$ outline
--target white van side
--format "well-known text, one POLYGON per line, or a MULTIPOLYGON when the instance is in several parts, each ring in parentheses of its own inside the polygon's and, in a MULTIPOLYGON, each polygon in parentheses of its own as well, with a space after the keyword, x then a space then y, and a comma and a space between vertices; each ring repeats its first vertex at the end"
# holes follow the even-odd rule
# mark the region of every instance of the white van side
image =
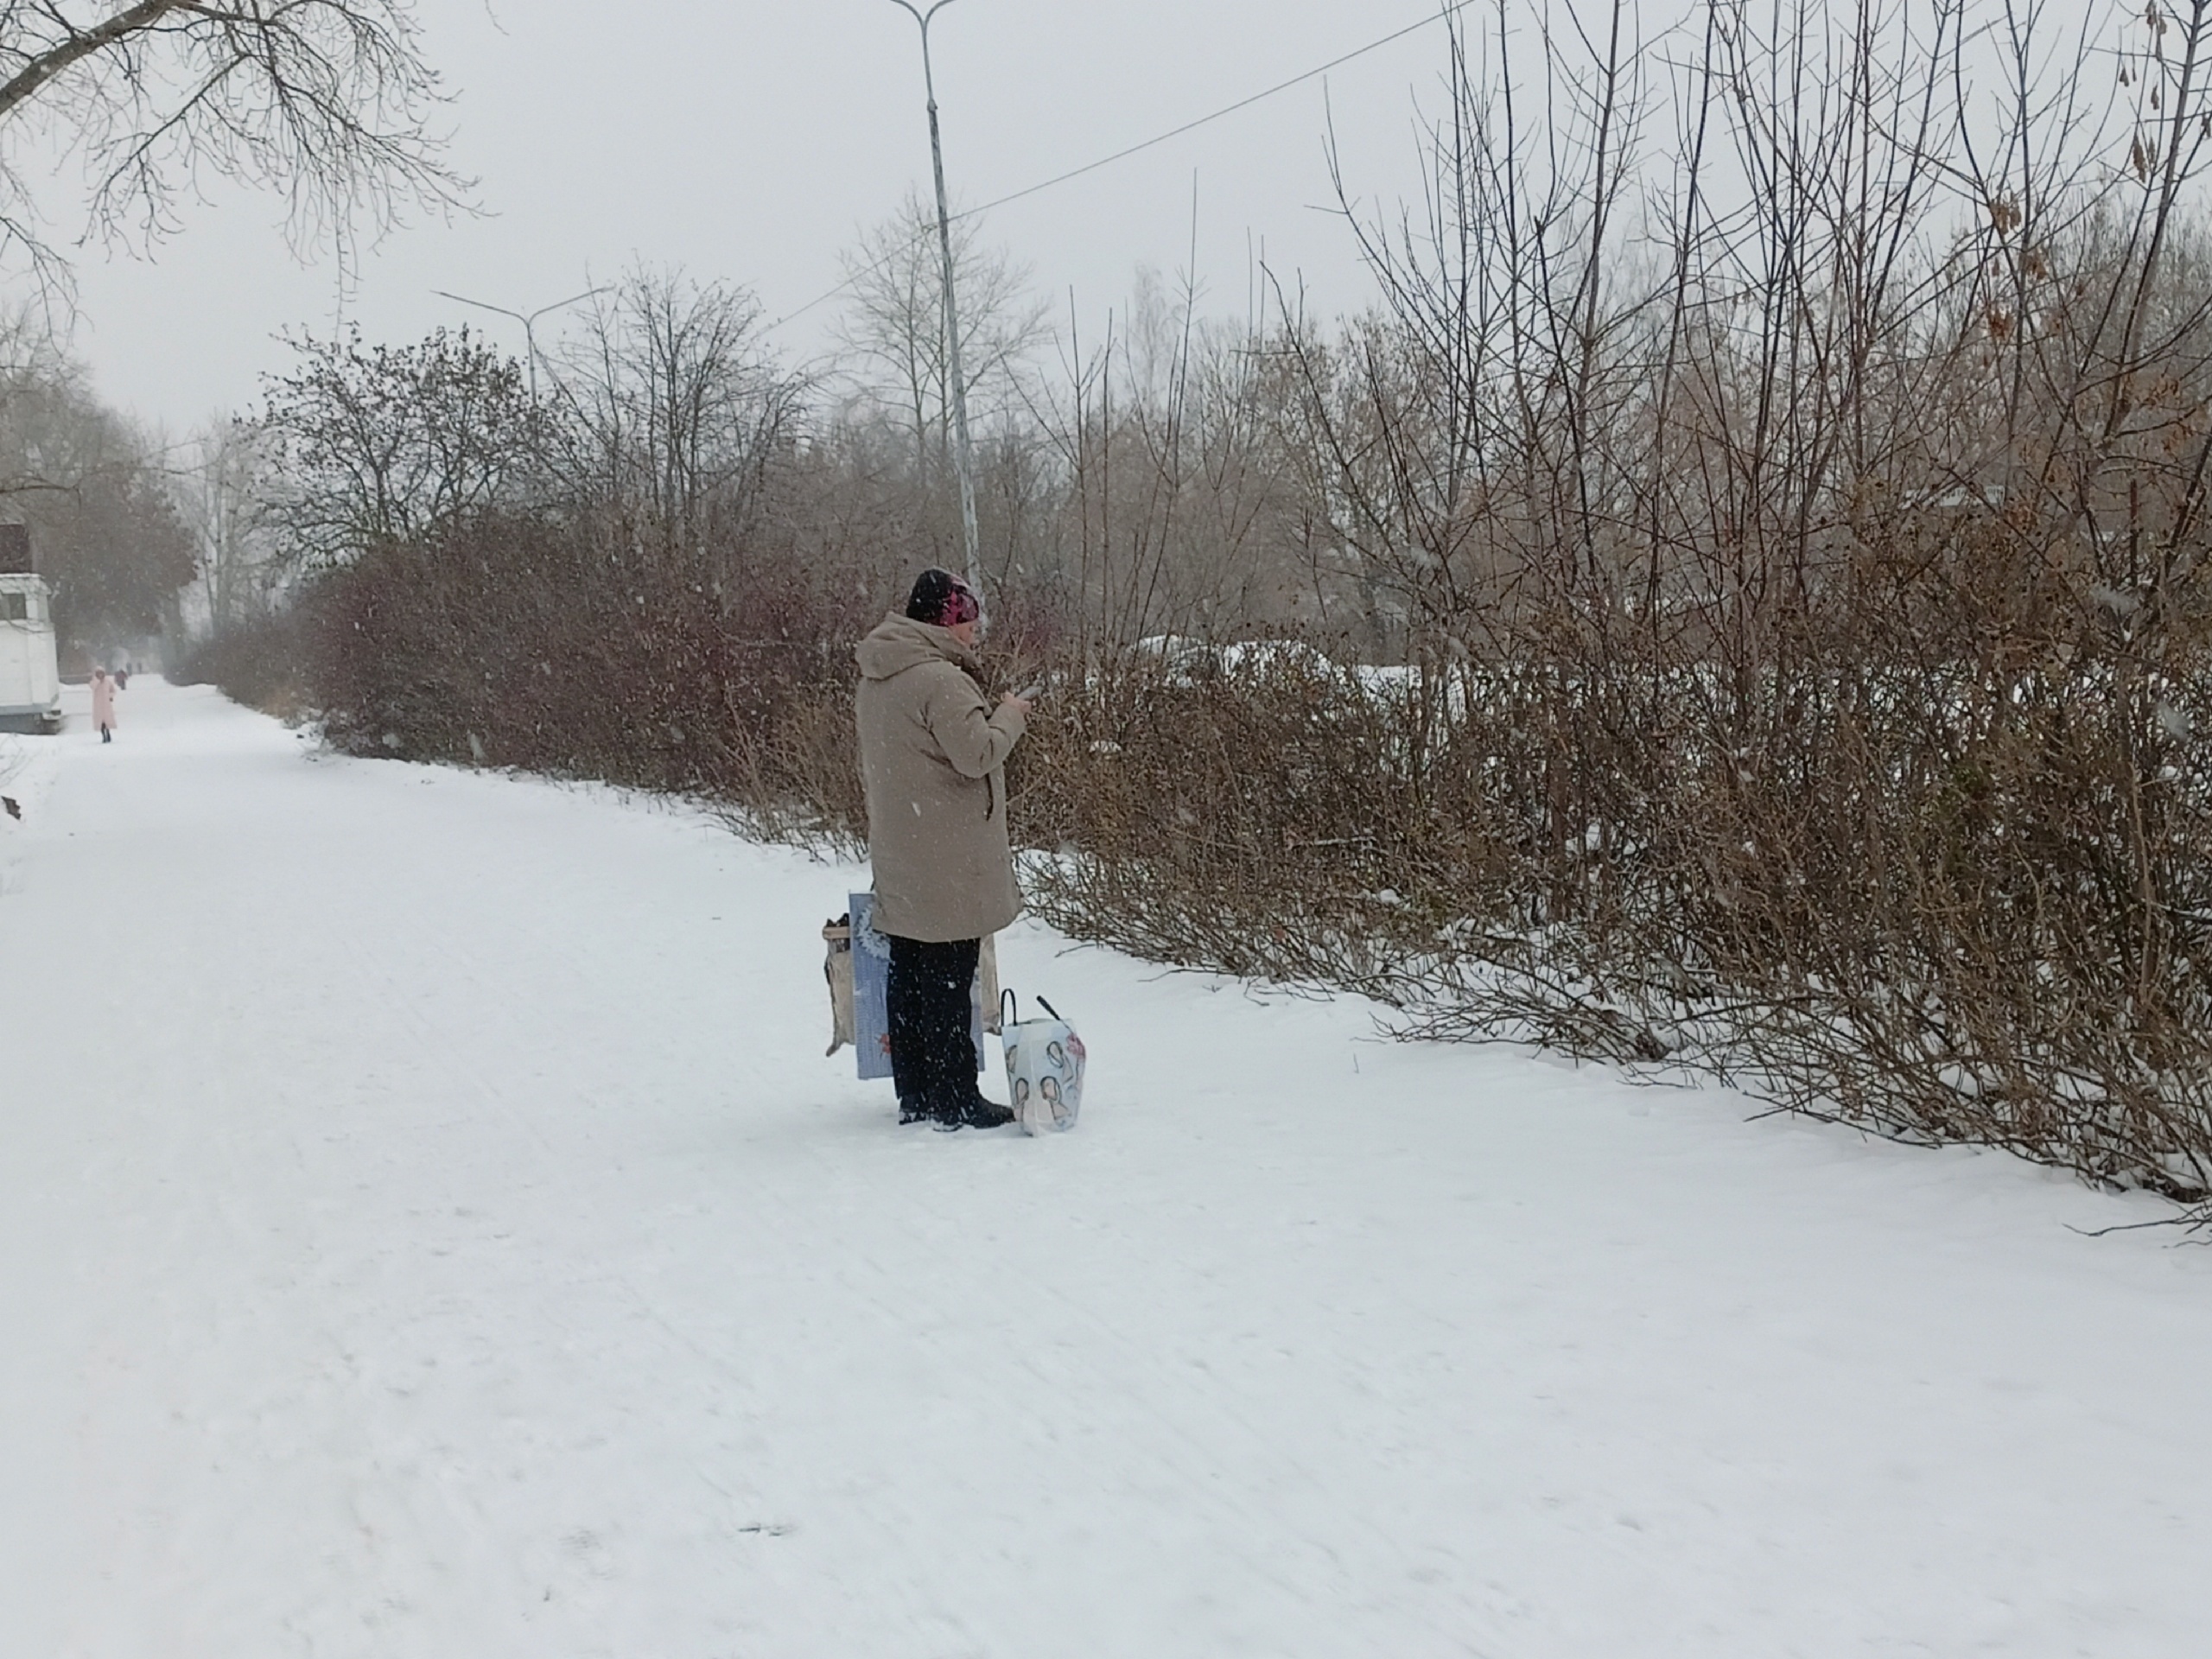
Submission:
POLYGON ((60 725, 60 685, 50 590, 41 576, 20 573, 0 573, 0 731, 58 732, 60 725))

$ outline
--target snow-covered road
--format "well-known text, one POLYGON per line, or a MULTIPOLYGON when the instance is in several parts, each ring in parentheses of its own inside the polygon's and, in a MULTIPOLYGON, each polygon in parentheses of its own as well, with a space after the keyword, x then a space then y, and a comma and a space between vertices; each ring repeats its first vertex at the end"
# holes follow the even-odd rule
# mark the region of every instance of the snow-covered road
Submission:
POLYGON ((264 1656, 673 1659, 1161 1659, 1236 1655, 1742 1659, 1866 1654, 2182 1659, 2212 1650, 2212 1255, 2161 1232, 2079 1234, 2161 1213, 1989 1155, 1916 1154, 1751 1113, 1728 1094, 1644 1090, 1517 1053, 1389 1046, 1359 1005, 1274 1001, 1017 930, 1002 944, 1009 982, 1047 995, 1085 1031, 1096 1067, 1083 1128, 1058 1141, 896 1128, 887 1090, 827 1059, 817 931, 850 874, 735 839, 695 815, 528 781, 331 758, 212 694, 139 681, 111 749, 74 728, 29 767, 25 823, 0 822, 0 1645, 4 1659, 260 1659, 264 1656))

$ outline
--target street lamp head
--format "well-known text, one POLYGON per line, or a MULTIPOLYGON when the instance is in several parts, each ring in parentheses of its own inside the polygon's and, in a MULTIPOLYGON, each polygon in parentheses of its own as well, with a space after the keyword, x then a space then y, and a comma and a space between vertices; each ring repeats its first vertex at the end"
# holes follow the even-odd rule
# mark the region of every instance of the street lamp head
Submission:
POLYGON ((508 308, 473 299, 444 290, 432 290, 435 295, 464 305, 509 317, 518 321, 528 322, 524 315, 508 308))
POLYGON ((531 403, 534 410, 537 404, 537 366, 540 355, 535 343, 534 324, 538 318, 609 291, 611 285, 601 284, 527 314, 444 290, 433 290, 435 294, 462 304, 510 318, 522 324, 525 336, 525 361, 531 403))
POLYGON ((527 313, 462 296, 445 290, 432 290, 434 294, 461 304, 508 317, 524 324, 527 330, 538 319, 550 313, 609 291, 611 285, 602 284, 527 313))
POLYGON ((922 29, 925 39, 930 23, 938 13, 955 0, 938 0, 925 12, 910 0, 891 0, 892 3, 896 4, 913 16, 922 29))
POLYGON ((601 284, 540 308, 530 315, 530 320, 533 321, 539 317, 610 291, 613 285, 601 284))

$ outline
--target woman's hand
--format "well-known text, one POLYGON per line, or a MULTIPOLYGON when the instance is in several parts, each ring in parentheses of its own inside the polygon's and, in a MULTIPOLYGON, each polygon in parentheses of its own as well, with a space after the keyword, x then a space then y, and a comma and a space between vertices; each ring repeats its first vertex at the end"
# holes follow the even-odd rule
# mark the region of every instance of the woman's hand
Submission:
POLYGON ((1013 693, 1006 693, 1001 697, 1001 709, 1010 709, 1026 719, 1033 708, 1033 701, 1024 698, 1013 693))

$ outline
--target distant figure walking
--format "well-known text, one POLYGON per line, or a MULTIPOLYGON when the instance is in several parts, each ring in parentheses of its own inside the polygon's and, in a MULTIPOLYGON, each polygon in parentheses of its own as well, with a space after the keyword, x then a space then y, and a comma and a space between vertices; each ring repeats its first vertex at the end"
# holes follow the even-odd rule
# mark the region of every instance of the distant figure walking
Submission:
POLYGON ((92 684, 93 720, 99 730, 103 743, 111 743, 113 729, 117 722, 115 696, 116 684, 105 666, 95 669, 92 684))
POLYGON ((886 999, 892 1058, 902 1122, 928 1122, 939 1129, 996 1128, 1013 1121, 1009 1110, 984 1098, 976 1085, 977 1056, 970 1034, 970 993, 983 937, 1011 925, 1022 908, 1008 841, 1003 765, 1025 732, 1030 703, 1008 695, 993 709, 978 682, 979 601, 963 582, 946 571, 931 569, 916 580, 905 613, 887 618, 858 647, 857 726, 867 801, 877 928, 888 938, 891 953, 886 999))

